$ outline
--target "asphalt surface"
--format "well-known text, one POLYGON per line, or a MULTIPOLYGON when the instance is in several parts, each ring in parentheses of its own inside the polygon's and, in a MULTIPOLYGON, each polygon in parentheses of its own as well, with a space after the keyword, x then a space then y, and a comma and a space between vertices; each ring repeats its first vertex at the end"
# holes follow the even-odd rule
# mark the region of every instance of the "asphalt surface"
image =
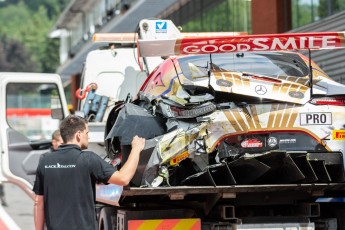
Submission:
POLYGON ((12 226, 14 227, 9 229, 18 229, 15 227, 18 227, 23 230, 34 230, 34 218, 33 207, 34 201, 22 190, 17 186, 13 184, 9 183, 4 183, 5 199, 8 206, 2 206, 6 213, 10 216, 17 226, 12 226))

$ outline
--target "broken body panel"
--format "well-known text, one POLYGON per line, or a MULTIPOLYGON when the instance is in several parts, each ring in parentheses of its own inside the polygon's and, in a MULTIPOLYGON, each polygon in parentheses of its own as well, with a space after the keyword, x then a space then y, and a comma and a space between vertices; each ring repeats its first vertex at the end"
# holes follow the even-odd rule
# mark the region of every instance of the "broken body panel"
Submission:
POLYGON ((146 160, 142 161, 133 182, 137 186, 200 185, 208 186, 261 183, 278 183, 345 182, 343 151, 344 150, 345 86, 334 81, 316 64, 303 55, 291 50, 300 49, 330 49, 343 48, 344 33, 310 33, 271 35, 251 35, 187 37, 183 38, 180 34, 175 38, 169 37, 161 38, 161 34, 153 39, 138 39, 141 56, 160 56, 181 55, 168 57, 150 74, 138 94, 138 98, 132 105, 124 104, 122 110, 118 109, 113 119, 114 126, 109 131, 106 142, 118 147, 122 145, 122 155, 127 155, 129 140, 137 133, 133 132, 125 133, 121 131, 125 120, 129 130, 141 130, 139 134, 154 143, 144 151, 146 160), (250 167, 252 176, 248 176, 246 166, 250 167), (139 120, 145 116, 139 114, 146 114, 147 122, 139 120), (116 120, 117 114, 121 119, 116 120), (220 180, 223 174, 227 175, 220 180))

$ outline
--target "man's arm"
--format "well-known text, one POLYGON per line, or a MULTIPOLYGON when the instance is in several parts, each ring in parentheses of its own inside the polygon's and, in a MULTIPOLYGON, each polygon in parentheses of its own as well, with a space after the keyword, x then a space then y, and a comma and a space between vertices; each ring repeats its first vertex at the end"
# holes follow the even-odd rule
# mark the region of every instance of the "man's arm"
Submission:
POLYGON ((38 230, 44 230, 44 196, 40 195, 36 195, 35 197, 34 204, 34 215, 35 229, 38 230))
POLYGON ((121 168, 119 171, 114 172, 108 181, 108 183, 121 185, 124 186, 128 185, 134 175, 138 165, 140 154, 143 149, 145 145, 145 139, 137 136, 136 135, 133 139, 132 144, 132 149, 128 158, 126 162, 121 168))

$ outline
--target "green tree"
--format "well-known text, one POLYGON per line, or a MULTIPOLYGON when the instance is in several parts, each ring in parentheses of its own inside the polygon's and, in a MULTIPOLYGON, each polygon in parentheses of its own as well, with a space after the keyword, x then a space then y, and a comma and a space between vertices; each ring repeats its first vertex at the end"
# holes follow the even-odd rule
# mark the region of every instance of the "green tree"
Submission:
POLYGON ((48 34, 63 8, 70 0, 32 0, 28 1, 18 0, 7 0, 4 2, 0 2, 0 20, 1 24, 0 31, 0 36, 3 35, 22 44, 27 51, 27 53, 34 64, 34 71, 41 72, 56 72, 56 69, 59 64, 59 41, 48 38, 48 34))
POLYGON ((21 1, 19 0, 6 0, 4 1, 0 1, 0 7, 5 7, 9 5, 16 4, 21 1))
POLYGON ((36 63, 38 63, 38 67, 39 71, 46 72, 54 72, 56 67, 58 63, 58 44, 50 42, 50 40, 47 36, 49 31, 53 24, 49 19, 47 14, 47 10, 43 7, 39 7, 38 11, 33 14, 28 23, 27 29, 23 31, 23 36, 22 38, 24 43, 27 44, 28 49, 34 54, 33 58, 36 63), (48 46, 55 46, 52 47, 57 55, 53 56, 45 52, 49 51, 48 46), (49 67, 47 66, 53 67, 47 69, 44 67, 49 67), (51 58, 47 58, 48 55, 51 58), (56 63, 55 65, 52 63, 56 63))
POLYGON ((15 39, 19 41, 23 41, 22 40, 23 33, 25 33, 27 29, 27 25, 30 20, 31 16, 32 16, 29 10, 23 2, 21 2, 15 5, 9 5, 5 7, 0 8, 0 19, 1 25, 0 30, 0 34, 4 34, 8 37, 15 39))
POLYGON ((59 48, 60 40, 58 39, 52 39, 46 38, 46 41, 42 58, 43 58, 50 61, 43 61, 42 64, 42 68, 44 71, 45 72, 56 72, 56 70, 59 64, 59 48))
POLYGON ((300 27, 307 24, 312 23, 314 19, 312 17, 312 9, 310 4, 306 3, 301 3, 297 0, 293 0, 292 3, 292 27, 295 28, 300 27))
POLYGON ((16 41, 8 38, 6 36, 2 36, 1 38, 0 36, 0 70, 2 71, 15 72, 19 72, 23 71, 27 72, 31 72, 35 71, 35 63, 32 61, 30 56, 21 42, 16 41))
POLYGON ((56 19, 56 18, 62 11, 65 6, 69 1, 70 0, 31 0, 26 3, 30 10, 34 11, 32 12, 38 11, 41 6, 47 10, 47 14, 50 19, 56 19))
MULTIPOLYGON (((54 19, 55 18, 62 12, 64 8, 70 1, 71 0, 30 0, 28 1, 24 1, 27 6, 30 10, 30 11, 34 12, 38 10, 41 6, 47 9, 48 15, 50 19, 54 19)), ((24 0, 6 0, 4 1, 0 1, 0 8, 18 4, 18 3, 23 1, 24 0)))

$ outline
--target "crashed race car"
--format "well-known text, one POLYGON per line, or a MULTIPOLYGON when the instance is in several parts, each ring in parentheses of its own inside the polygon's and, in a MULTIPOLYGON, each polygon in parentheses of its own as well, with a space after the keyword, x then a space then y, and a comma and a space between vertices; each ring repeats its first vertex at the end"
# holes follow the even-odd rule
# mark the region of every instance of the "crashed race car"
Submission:
POLYGON ((131 182, 132 186, 154 187, 163 186, 220 186, 250 184, 331 183, 340 183, 345 181, 344 165, 345 137, 345 86, 332 80, 317 64, 296 50, 320 49, 341 48, 345 36, 337 33, 306 33, 301 34, 219 36, 211 37, 198 37, 170 40, 173 44, 159 49, 159 40, 139 43, 141 56, 164 56, 165 60, 151 73, 132 102, 117 104, 110 114, 106 126, 106 149, 110 158, 121 158, 124 163, 130 151, 131 139, 136 135, 146 138, 145 148, 142 153, 137 171, 131 182))

